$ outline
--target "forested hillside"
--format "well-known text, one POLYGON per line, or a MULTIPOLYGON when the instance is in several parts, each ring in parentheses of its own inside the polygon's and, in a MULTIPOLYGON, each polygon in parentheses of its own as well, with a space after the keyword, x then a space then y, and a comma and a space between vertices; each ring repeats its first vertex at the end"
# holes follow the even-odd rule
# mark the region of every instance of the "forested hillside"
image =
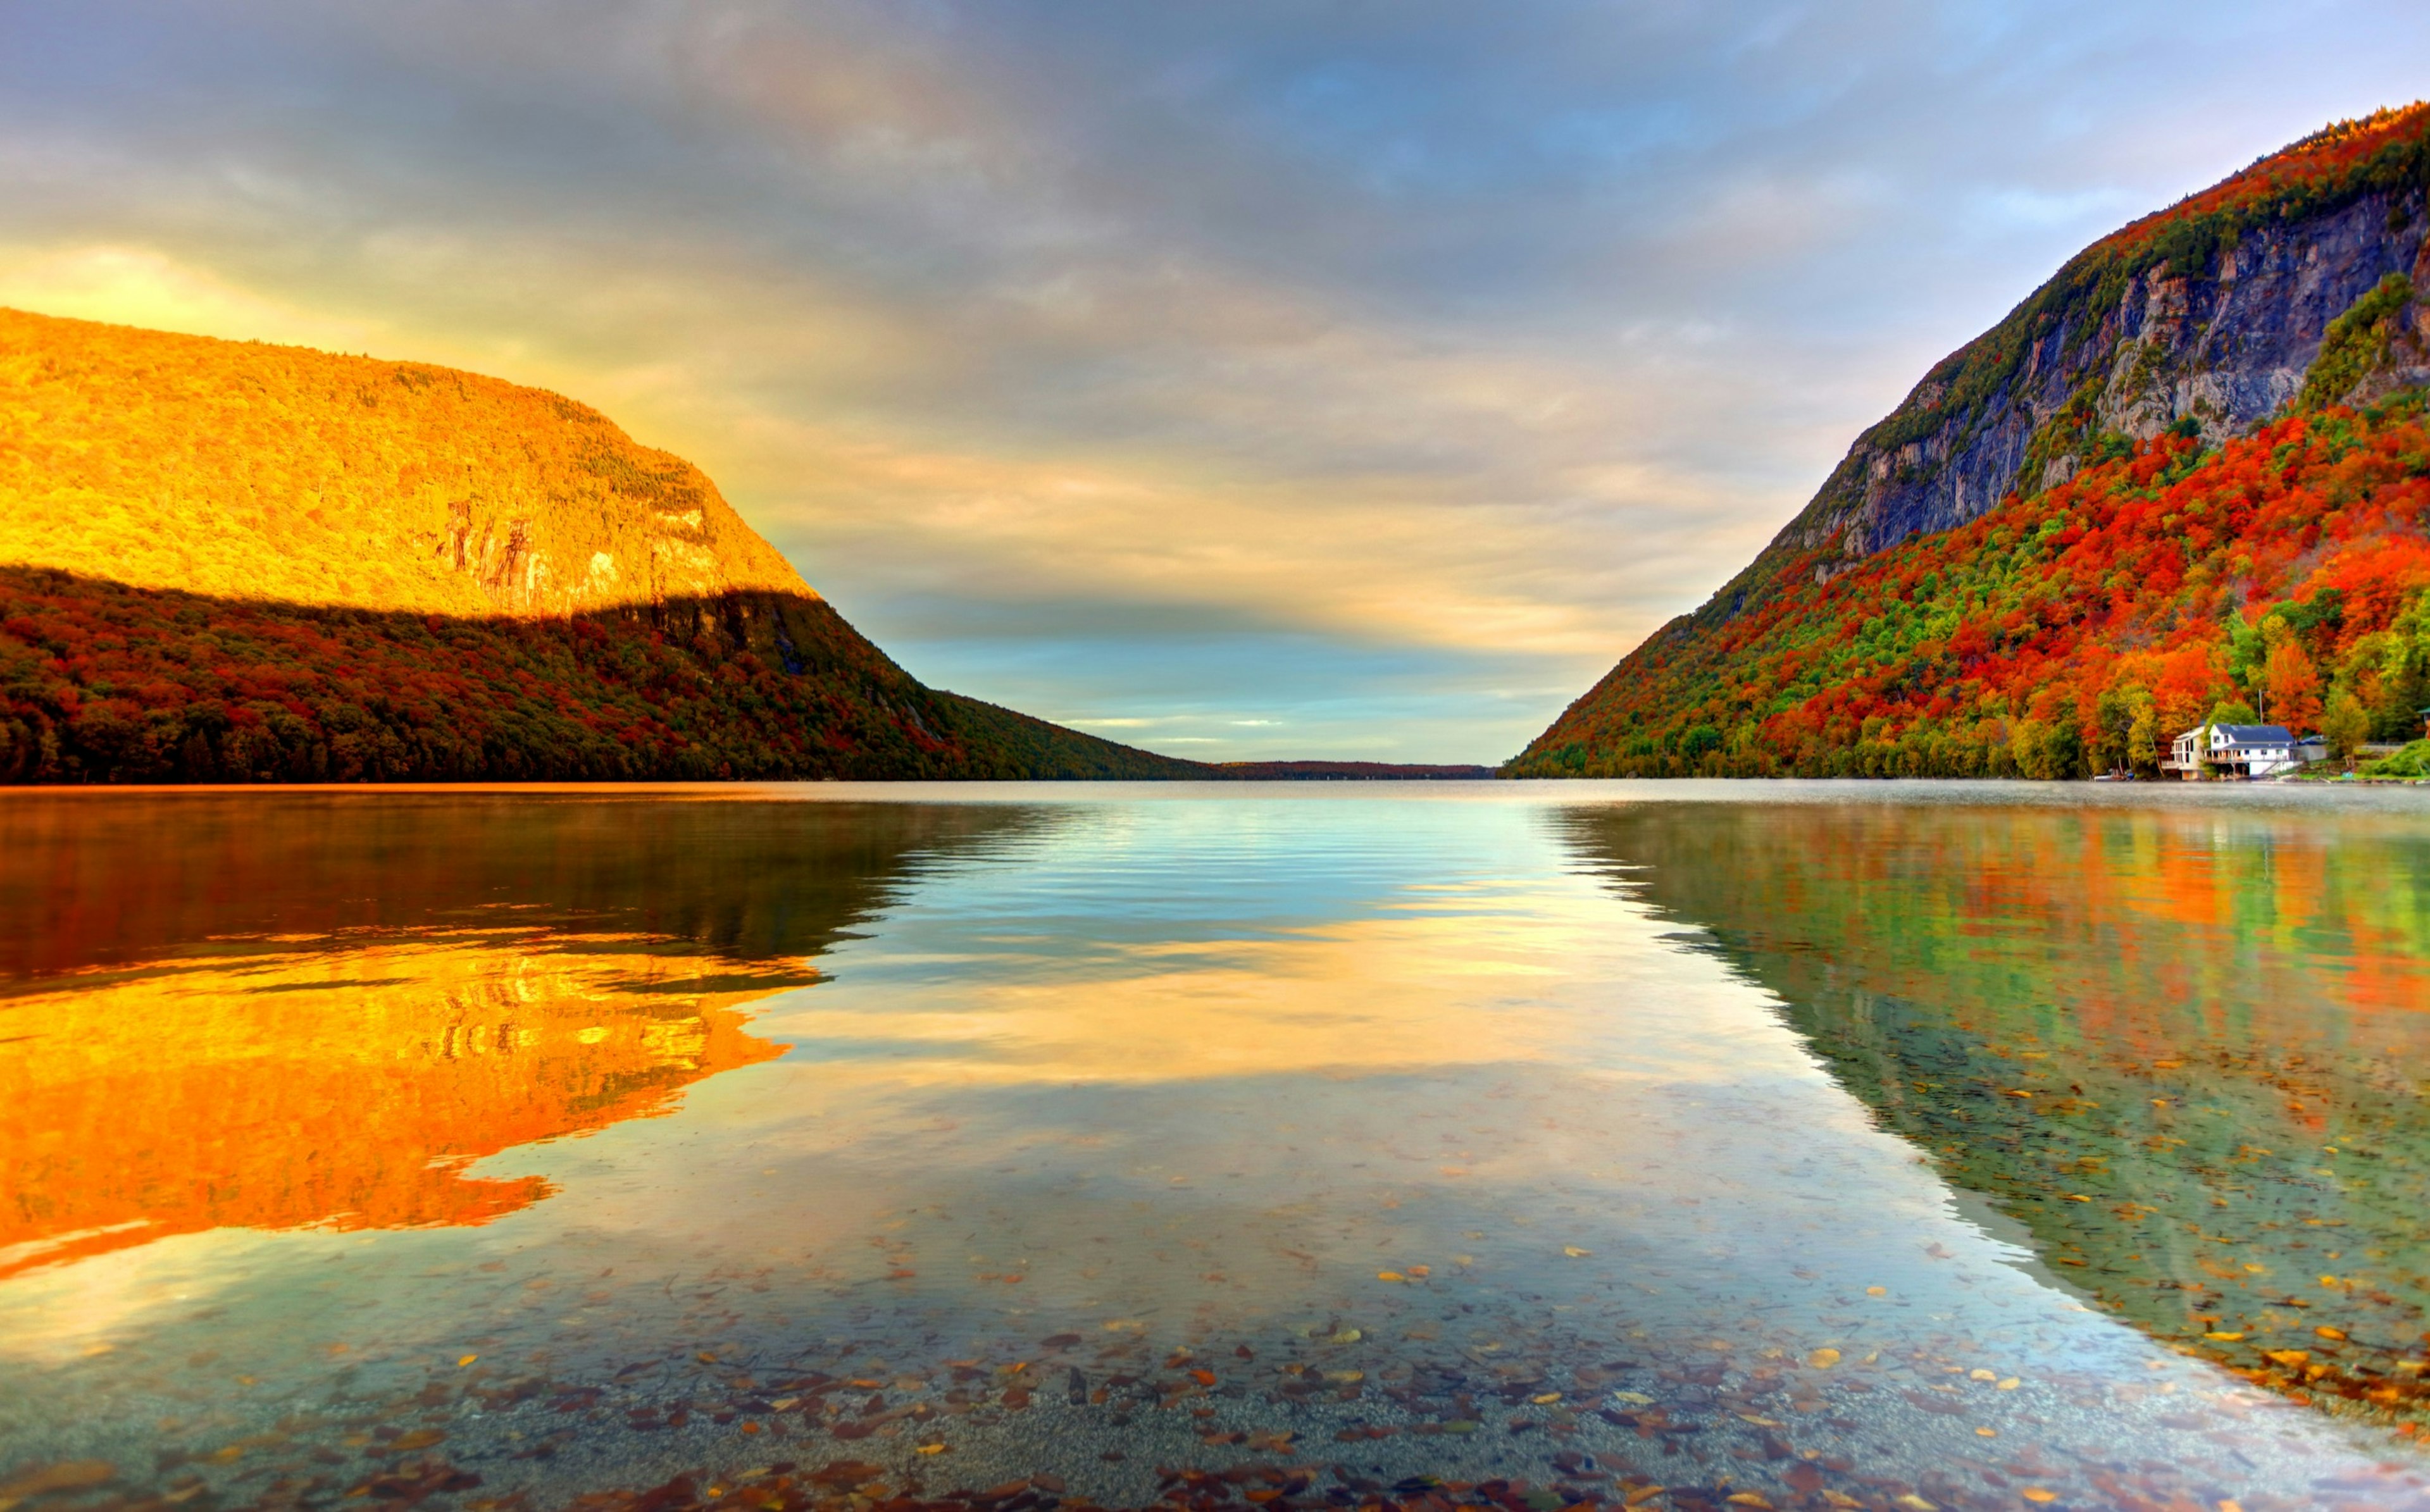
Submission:
POLYGON ((600 414, 558 396, 449 370, 0 311, 0 782, 528 779, 1172 777, 1207 771, 924 687, 857 633, 682 459, 637 445, 600 414))
POLYGON ((2152 770, 2171 736, 2207 718, 2269 720, 2328 732, 2339 744, 2420 734, 2415 710, 2430 701, 2430 552, 2422 385, 2430 380, 2429 280, 2430 106, 2337 125, 2086 250, 1991 331, 1937 366, 1895 413, 1861 437, 1815 499, 1755 562, 1698 610, 1664 625, 1509 765, 1520 775, 1827 774, 2077 776, 2122 766, 2152 770))

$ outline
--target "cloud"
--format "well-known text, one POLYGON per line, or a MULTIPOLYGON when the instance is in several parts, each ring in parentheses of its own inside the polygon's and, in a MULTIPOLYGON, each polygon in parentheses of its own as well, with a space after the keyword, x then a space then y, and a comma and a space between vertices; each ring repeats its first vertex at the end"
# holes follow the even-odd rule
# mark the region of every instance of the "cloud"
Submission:
POLYGON ((1506 756, 1648 630, 1721 584, 1798 507, 1856 431, 2088 239, 2335 116, 2410 95, 2430 58, 2430 18, 2406 6, 1989 7, 1909 0, 1688 6, 1143 7, 1115 3, 462 0, 375 8, 236 0, 205 13, 163 0, 37 0, 0 11, 0 298, 27 307, 455 363, 569 391, 701 464, 823 591, 921 676, 1042 714, 1208 723, 1121 725, 1249 753, 1506 756), (1288 710, 1287 727, 1233 723, 1242 706, 1288 710))
POLYGON ((392 336, 388 325, 374 318, 318 312, 230 283, 208 270, 190 266, 154 249, 104 244, 0 252, 0 304, 53 314, 197 334, 228 336, 339 350, 360 350, 392 336))

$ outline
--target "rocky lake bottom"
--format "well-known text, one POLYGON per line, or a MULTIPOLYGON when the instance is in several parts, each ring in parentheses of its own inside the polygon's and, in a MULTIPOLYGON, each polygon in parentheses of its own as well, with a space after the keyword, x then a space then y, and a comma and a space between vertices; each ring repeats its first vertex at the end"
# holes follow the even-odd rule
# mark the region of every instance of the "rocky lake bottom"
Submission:
POLYGON ((1190 1506, 1418 1508, 2430 1507, 2430 806, 2405 793, 2118 792, 2029 785, 1466 783, 7 794, 0 811, 0 1512, 373 1505, 521 1512, 1190 1506))

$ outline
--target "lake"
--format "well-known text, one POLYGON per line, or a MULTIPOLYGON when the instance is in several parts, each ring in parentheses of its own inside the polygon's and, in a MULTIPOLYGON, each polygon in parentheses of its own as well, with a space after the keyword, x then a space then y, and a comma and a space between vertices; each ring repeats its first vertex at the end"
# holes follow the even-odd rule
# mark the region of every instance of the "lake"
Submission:
POLYGON ((2430 1507, 2430 806, 2405 793, 2005 784, 1223 784, 0 793, 0 1511, 397 1505, 525 1512, 1136 1506, 1520 1508, 2430 1507))

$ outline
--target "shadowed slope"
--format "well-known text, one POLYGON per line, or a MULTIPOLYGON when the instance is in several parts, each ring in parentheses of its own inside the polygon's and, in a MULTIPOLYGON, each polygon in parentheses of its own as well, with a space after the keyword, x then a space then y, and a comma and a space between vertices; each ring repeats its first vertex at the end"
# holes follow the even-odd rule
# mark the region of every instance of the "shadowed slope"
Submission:
POLYGON ((0 782, 148 782, 1068 778, 1200 776, 1207 769, 1081 734, 918 684, 815 596, 742 592, 560 618, 468 618, 204 597, 36 570, 0 568, 0 782))
POLYGON ((0 311, 0 780, 47 782, 534 779, 1175 777, 1205 770, 923 687, 848 624, 682 459, 635 444, 599 413, 553 394, 449 370, 0 311))

